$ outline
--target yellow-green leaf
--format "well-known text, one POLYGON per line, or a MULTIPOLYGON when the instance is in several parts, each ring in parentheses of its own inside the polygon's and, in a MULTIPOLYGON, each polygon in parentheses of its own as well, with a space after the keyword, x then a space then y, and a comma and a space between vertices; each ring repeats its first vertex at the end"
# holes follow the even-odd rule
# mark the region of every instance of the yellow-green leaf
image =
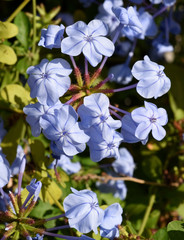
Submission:
POLYGON ((0 62, 3 63, 10 65, 12 65, 16 63, 17 59, 17 57, 13 49, 10 47, 6 45, 2 44, 0 44, 0 62))
POLYGON ((11 38, 17 35, 18 33, 18 28, 15 24, 7 22, 1 22, 0 20, 0 38, 4 38, 6 39, 11 38))
POLYGON ((30 94, 25 88, 20 85, 16 84, 10 84, 6 86, 0 91, 0 93, 1 97, 6 101, 12 104, 12 107, 17 108, 22 110, 22 108, 26 105, 30 103, 31 99, 30 94))
POLYGON ((51 179, 49 185, 43 185, 41 191, 40 197, 42 201, 47 202, 49 202, 51 205, 55 203, 56 204, 61 197, 62 193, 61 189, 58 186, 55 181, 51 181, 51 179))

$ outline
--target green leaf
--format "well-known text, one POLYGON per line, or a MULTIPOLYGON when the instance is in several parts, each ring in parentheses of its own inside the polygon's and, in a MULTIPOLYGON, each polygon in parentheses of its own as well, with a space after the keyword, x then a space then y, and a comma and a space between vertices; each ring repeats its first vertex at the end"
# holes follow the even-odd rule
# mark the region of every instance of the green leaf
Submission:
POLYGON ((55 208, 48 203, 49 202, 44 202, 40 200, 36 206, 32 211, 30 215, 31 215, 31 217, 39 218, 39 219, 43 218, 47 211, 51 211, 55 208))
POLYGON ((20 109, 22 113, 22 108, 26 105, 30 103, 31 99, 30 94, 25 88, 20 85, 16 84, 10 84, 1 89, 0 94, 3 99, 8 102, 12 104, 12 107, 16 109, 20 109))
POLYGON ((15 16, 14 22, 17 26, 19 30, 19 32, 16 37, 25 48, 28 49, 28 41, 30 30, 30 23, 28 18, 25 14, 24 12, 19 12, 16 17, 15 16))
POLYGON ((156 156, 150 156, 148 157, 142 161, 142 168, 144 173, 149 179, 154 180, 160 179, 162 175, 162 163, 160 159, 156 156))
POLYGON ((156 209, 154 210, 153 210, 149 216, 146 226, 147 228, 154 229, 158 226, 157 225, 160 215, 160 211, 156 209))
POLYGON ((18 33, 18 29, 16 25, 12 23, 6 22, 1 22, 0 20, 0 38, 4 39, 2 38, 6 38, 5 39, 11 38, 17 35, 18 33))
POLYGON ((17 63, 16 67, 19 72, 23 74, 25 74, 27 69, 31 64, 28 58, 26 57, 22 58, 17 62, 17 63))
POLYGON ((6 155, 7 159, 10 163, 11 164, 15 158, 17 149, 17 146, 22 138, 24 137, 26 129, 26 126, 23 117, 20 117, 10 129, 3 139, 2 144, 1 142, 1 146, 3 149, 3 153, 6 155))
POLYGON ((6 45, 2 44, 0 44, 0 62, 3 63, 10 65, 12 65, 16 63, 17 59, 17 57, 13 49, 10 47, 6 45))
POLYGON ((178 105, 177 107, 176 102, 172 94, 170 92, 169 97, 170 105, 172 110, 174 114, 174 117, 176 121, 184 118, 184 110, 180 108, 178 108, 178 105))
POLYGON ((48 202, 52 205, 57 202, 60 198, 62 194, 62 191, 58 186, 55 181, 51 180, 47 181, 49 182, 48 185, 43 185, 41 191, 40 197, 42 201, 47 202, 48 202))
POLYGON ((173 221, 169 223, 167 227, 167 230, 170 240, 183 240, 184 238, 184 222, 180 221, 173 221))
POLYGON ((169 238, 166 228, 161 228, 163 229, 160 229, 152 236, 153 240, 169 240, 169 238))
POLYGON ((137 233, 133 226, 132 226, 131 222, 127 220, 126 223, 126 228, 129 233, 134 234, 136 235, 137 233))
POLYGON ((33 157, 33 162, 34 160, 35 165, 41 167, 43 162, 44 162, 45 156, 45 150, 44 146, 40 140, 34 140, 30 145, 32 157, 33 157))

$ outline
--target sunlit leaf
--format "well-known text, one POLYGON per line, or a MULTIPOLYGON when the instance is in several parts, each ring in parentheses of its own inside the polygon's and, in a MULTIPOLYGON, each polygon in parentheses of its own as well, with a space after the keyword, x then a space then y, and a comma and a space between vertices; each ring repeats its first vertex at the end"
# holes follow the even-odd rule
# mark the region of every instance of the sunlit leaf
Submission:
POLYGON ((6 22, 1 22, 0 20, 0 37, 1 39, 5 38, 6 39, 11 38, 17 35, 18 33, 18 29, 16 25, 12 23, 6 22))
POLYGON ((0 62, 3 63, 10 65, 12 65, 16 63, 17 59, 17 57, 13 49, 10 47, 6 45, 2 44, 0 44, 0 62))

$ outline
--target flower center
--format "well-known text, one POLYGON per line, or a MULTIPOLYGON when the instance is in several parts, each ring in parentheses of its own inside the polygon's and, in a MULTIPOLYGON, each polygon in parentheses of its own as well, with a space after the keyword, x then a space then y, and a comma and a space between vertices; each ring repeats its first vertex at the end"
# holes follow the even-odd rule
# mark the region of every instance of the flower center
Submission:
POLYGON ((93 208, 98 207, 98 203, 94 202, 93 202, 91 203, 90 204, 91 208, 93 208))
POLYGON ((157 118, 152 117, 151 119, 150 117, 150 122, 153 123, 155 123, 157 120, 157 118))
POLYGON ((162 70, 160 70, 157 75, 160 77, 162 77, 164 74, 162 70))
POLYGON ((114 143, 110 143, 107 145, 108 149, 111 149, 115 147, 114 143))
POLYGON ((107 119, 108 118, 103 115, 99 115, 101 122, 105 122, 107 119))
POLYGON ((43 73, 41 74, 42 78, 47 79, 48 78, 48 74, 47 73, 43 73))
POLYGON ((84 40, 88 42, 92 42, 93 38, 92 35, 88 35, 90 36, 86 36, 85 35, 84 40))

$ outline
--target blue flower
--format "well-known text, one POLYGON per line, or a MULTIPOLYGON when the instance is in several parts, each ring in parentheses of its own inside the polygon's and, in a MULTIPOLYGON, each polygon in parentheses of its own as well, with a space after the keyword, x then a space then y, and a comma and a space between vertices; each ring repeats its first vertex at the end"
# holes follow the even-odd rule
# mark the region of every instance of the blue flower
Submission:
POLYGON ((156 23, 155 23, 153 18, 151 14, 145 11, 139 11, 138 16, 140 21, 142 25, 142 34, 140 36, 141 39, 144 39, 146 35, 148 37, 153 37, 157 34, 158 30, 156 23))
POLYGON ((78 117, 77 113, 75 111, 72 106, 67 105, 63 105, 58 111, 57 108, 54 112, 54 115, 44 115, 40 120, 40 124, 43 129, 43 134, 49 139, 55 142, 58 149, 62 150, 67 156, 73 156, 84 150, 86 146, 85 144, 89 139, 89 137, 85 134, 83 130, 81 130, 77 121, 78 117))
POLYGON ((138 125, 135 132, 135 136, 140 139, 143 140, 148 137, 148 136, 151 130, 152 132, 152 134, 155 139, 159 141, 163 139, 165 137, 166 133, 165 129, 162 126, 166 125, 168 121, 167 113, 165 109, 161 108, 157 108, 157 106, 155 104, 151 103, 144 101, 145 107, 141 107, 136 109, 132 111, 131 115, 133 120, 138 123, 138 125))
POLYGON ((36 137, 37 137, 40 135, 41 131, 40 121, 41 117, 45 115, 46 114, 54 114, 54 110, 62 107, 62 103, 58 100, 55 104, 51 106, 45 105, 43 105, 38 102, 34 104, 30 104, 24 107, 23 110, 26 115, 27 113, 26 120, 29 124, 30 124, 31 128, 32 135, 36 137))
POLYGON ((101 161, 104 158, 118 157, 119 155, 118 147, 123 139, 120 133, 110 129, 107 131, 103 132, 103 136, 102 133, 95 127, 91 127, 89 131, 87 132, 90 137, 90 139, 88 143, 87 143, 90 149, 90 158, 95 162, 101 161))
POLYGON ((128 115, 123 116, 121 120, 122 122, 121 135, 122 133, 123 138, 123 142, 131 143, 135 143, 140 141, 143 143, 141 144, 146 144, 148 140, 148 138, 145 139, 141 141, 141 139, 140 139, 135 136, 135 132, 138 125, 138 123, 137 123, 132 119, 131 114, 126 114, 128 115))
POLYGON ((23 148, 19 145, 18 144, 17 149, 16 157, 12 164, 10 168, 11 172, 12 177, 13 176, 19 174, 20 168, 23 158, 25 154, 23 148))
POLYGON ((133 177, 133 173, 135 168, 135 164, 132 156, 129 151, 125 148, 120 148, 119 151, 119 156, 112 164, 113 169, 117 172, 117 173, 122 174, 133 177))
POLYGON ((121 204, 115 203, 111 205, 104 210, 104 218, 102 223, 100 226, 100 235, 103 237, 111 239, 117 238, 119 237, 119 233, 118 226, 119 225, 122 223, 122 213, 123 211, 120 205, 121 204))
POLYGON ((112 34, 116 29, 119 25, 119 21, 116 17, 112 10, 112 7, 119 7, 123 5, 123 4, 122 0, 105 0, 99 7, 99 14, 95 17, 102 20, 109 28, 110 33, 112 34))
POLYGON ((58 101, 59 97, 63 96, 65 92, 69 89, 70 85, 70 79, 68 76, 72 71, 68 62, 63 59, 59 58, 57 58, 49 62, 47 59, 43 59, 39 65, 29 67, 26 73, 30 75, 28 79, 28 86, 29 84, 31 90, 30 95, 33 98, 37 98, 40 103, 44 105, 52 106, 53 105, 58 101))
POLYGON ((124 182, 125 181, 120 180, 114 181, 115 180, 111 180, 106 183, 102 183, 98 182, 96 184, 99 189, 102 193, 111 193, 113 194, 115 198, 121 198, 119 199, 124 200, 126 198, 127 194, 127 188, 124 182))
POLYGON ((54 168, 54 166, 56 163, 57 161, 57 167, 60 167, 68 174, 78 173, 76 172, 80 171, 81 167, 81 166, 80 162, 71 162, 70 158, 69 157, 65 155, 61 155, 59 159, 56 160, 56 158, 49 167, 50 168, 54 168))
POLYGON ((171 84, 170 80, 165 74, 163 71, 164 70, 164 66, 163 66, 151 61, 148 56, 145 56, 143 61, 138 61, 133 65, 132 72, 133 76, 139 81, 137 85, 137 91, 142 97, 146 98, 150 98, 154 97, 156 100, 156 98, 161 96, 169 91, 171 84))
POLYGON ((114 74, 114 78, 110 81, 114 81, 120 84, 124 84, 125 85, 132 81, 133 76, 132 75, 131 70, 127 64, 119 64, 114 66, 109 69, 109 74, 113 73, 114 74))
POLYGON ((9 163, 5 157, 5 156, 1 151, 0 153, 0 188, 3 188, 9 181, 11 172, 9 167, 9 163))
POLYGON ((59 25, 61 26, 55 25, 50 25, 49 24, 48 29, 43 28, 41 31, 41 38, 38 44, 38 46, 42 46, 49 49, 56 48, 60 48, 61 46, 61 39, 63 38, 64 30, 65 28, 63 24, 59 25))
POLYGON ((67 33, 69 37, 64 38, 61 43, 61 49, 62 53, 67 54, 73 56, 77 56, 82 52, 92 66, 94 67, 99 63, 100 63, 102 59, 102 55, 110 57, 113 54, 114 50, 114 45, 110 40, 103 36, 106 36, 108 32, 106 25, 100 20, 92 20, 88 25, 85 23, 81 21, 79 21, 72 25, 67 27, 66 29, 66 33, 67 33))
POLYGON ((91 95, 84 98, 84 102, 78 109, 78 113, 81 119, 81 125, 85 130, 85 128, 89 128, 93 126, 98 127, 101 132, 108 131, 110 130, 108 129, 116 129, 121 127, 121 121, 119 120, 115 120, 110 116, 109 107, 109 99, 105 94, 101 93, 95 93, 91 95))
MULTIPOLYGON (((26 187, 26 188, 32 197, 34 195, 33 201, 37 201, 37 200, 39 196, 40 190, 41 192, 42 183, 39 181, 36 182, 36 179, 32 179, 29 185, 27 186, 26 187)), ((30 196, 29 197, 30 199, 30 196)))
POLYGON ((70 227, 77 229, 79 232, 83 233, 87 233, 91 231, 92 229, 96 234, 98 233, 97 228, 102 222, 104 216, 104 212, 99 206, 97 197, 95 193, 89 190, 85 190, 77 191, 76 189, 72 188, 71 189, 73 193, 68 195, 64 200, 63 204, 65 212, 65 215, 68 219, 70 227))
POLYGON ((120 22, 123 26, 122 30, 122 34, 129 38, 130 40, 134 40, 134 38, 139 38, 143 28, 141 23, 138 17, 135 9, 131 6, 126 9, 122 7, 113 8, 113 11, 116 16, 120 22))
POLYGON ((168 7, 169 7, 173 6, 176 2, 176 0, 163 0, 163 4, 168 7))

